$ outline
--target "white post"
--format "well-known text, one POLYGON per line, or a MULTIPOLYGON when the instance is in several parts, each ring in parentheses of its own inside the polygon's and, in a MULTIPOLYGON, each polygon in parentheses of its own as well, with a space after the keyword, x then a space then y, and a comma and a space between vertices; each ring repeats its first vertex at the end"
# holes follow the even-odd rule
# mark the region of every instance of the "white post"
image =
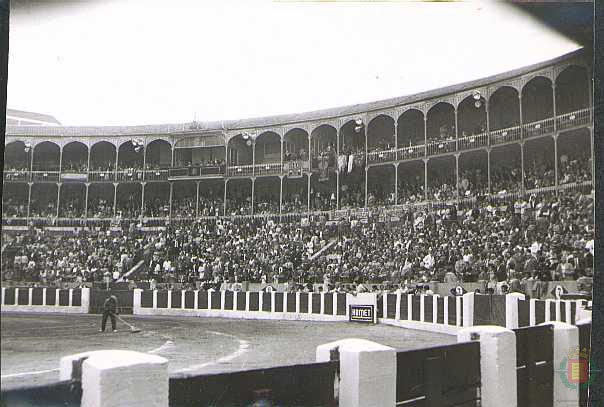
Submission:
POLYGON ((136 315, 140 313, 142 298, 142 289, 137 288, 133 290, 133 314, 136 315))
MULTIPOLYGON (((5 287, 2 287, 1 290, 1 305, 6 305, 4 304, 5 292, 5 287)), ((46 288, 44 288, 43 291, 43 296, 45 296, 45 292, 46 288)))
POLYGON ((221 301, 220 308, 221 310, 225 310, 225 302, 226 292, 222 290, 220 291, 221 295, 221 301))
POLYGON ((332 293, 333 298, 332 307, 332 313, 334 316, 337 315, 337 299, 338 297, 336 292, 332 293))
POLYGON ((529 326, 533 326, 536 325, 536 303, 537 299, 530 299, 529 306, 529 326))
POLYGON ((194 293, 194 309, 197 310, 199 305, 198 300, 198 294, 199 290, 195 290, 194 293))
POLYGON ((549 299, 546 299, 545 302, 545 322, 547 322, 551 321, 553 317, 549 314, 551 314, 550 311, 551 307, 550 304, 551 304, 553 300, 549 299))
POLYGON ((167 309, 171 309, 172 290, 168 290, 167 297, 167 309))
POLYGON ((28 305, 31 306, 32 306, 33 298, 33 288, 30 287, 29 289, 28 296, 28 305))
POLYGON ((70 306, 71 307, 73 303, 73 290, 71 287, 68 292, 68 306, 70 306))
POLYGON ((258 293, 259 301, 258 310, 261 312, 263 309, 263 296, 264 292, 263 291, 259 291, 258 293))
POLYGON ((90 311, 90 288, 88 287, 83 287, 81 290, 81 305, 83 311, 88 312, 90 311))
POLYGON ((516 345, 516 338, 514 332, 506 328, 495 326, 475 326, 461 329, 457 334, 458 343, 474 340, 480 341, 481 387, 481 405, 492 407, 517 407, 516 345))
POLYGON ((433 311, 433 318, 432 322, 435 323, 437 323, 438 319, 438 300, 439 296, 435 294, 435 295, 432 296, 433 300, 433 305, 432 303, 433 311))
POLYGON ((181 309, 185 309, 185 291, 183 290, 181 290, 181 309))
POLYGON ((401 294, 400 292, 399 292, 397 292, 396 297, 396 303, 395 318, 396 320, 400 320, 401 315, 400 314, 401 294))
POLYGON ((463 294, 462 299, 463 297, 463 327, 469 327, 473 326, 474 302, 474 292, 463 294))
POLYGON ((519 299, 525 300, 525 296, 524 294, 513 292, 515 293, 506 294, 505 301, 506 299, 506 328, 515 329, 519 327, 518 304, 519 299))
POLYGON ((157 290, 153 290, 153 309, 157 309, 157 290))
MULTIPOLYGON (((44 287, 42 293, 42 305, 45 306, 46 306, 46 293, 47 289, 48 288, 44 287)), ((4 297, 4 288, 2 288, 2 293, 4 297)), ((82 290, 82 298, 83 296, 84 290, 82 290)), ((83 306, 83 303, 82 304, 83 306)))
MULTIPOLYGON (((579 350, 579 332, 577 327, 570 324, 559 322, 547 322, 539 325, 554 325, 553 363, 555 372, 553 388, 554 396, 554 407, 575 407, 579 406, 579 390, 578 386, 570 386, 562 381, 559 375, 559 370, 566 368, 569 361, 574 355, 578 355, 579 350)), ((567 374, 565 370, 564 375, 567 374)))
POLYGON ((81 407, 120 407, 125 406, 166 407, 169 403, 168 397, 169 391, 168 360, 162 357, 133 351, 121 350, 100 350, 63 357, 60 362, 60 380, 71 380, 73 375, 77 375, 73 368, 74 364, 81 364, 81 375, 82 391, 81 407))
POLYGON ((300 314, 300 293, 298 290, 295 294, 296 298, 296 313, 300 314))
MULTIPOLYGON (((456 326, 459 327, 463 325, 462 310, 462 298, 464 297, 458 296, 455 297, 456 309, 456 326)), ((472 315, 473 313, 473 296, 472 298, 472 315)), ((473 322, 473 318, 469 320, 473 322)))
POLYGON ((250 296, 250 292, 248 291, 246 291, 245 294, 245 311, 249 311, 250 296))
MULTIPOLYGON (((14 303, 10 305, 18 305, 19 288, 15 288, 14 293, 15 291, 14 303)), ((57 296, 56 302, 58 305, 59 300, 58 299, 58 293, 57 296)))
POLYGON ((277 292, 273 291, 271 293, 271 313, 274 313, 275 311, 276 306, 275 301, 276 297, 276 293, 277 292))
POLYGON ((345 339, 318 346, 316 350, 316 362, 329 361, 332 351, 337 350, 339 354, 340 370, 339 397, 339 405, 349 407, 369 407, 386 406, 393 407, 396 403, 396 353, 395 349, 373 342, 361 339, 345 339))
POLYGON ((425 310, 425 306, 424 302, 425 296, 424 294, 420 294, 420 322, 424 322, 425 320, 425 314, 424 316, 425 310))
POLYGON ((412 294, 408 294, 407 297, 407 319, 408 321, 412 321, 412 311, 413 303, 412 298, 413 300, 413 296, 412 294))

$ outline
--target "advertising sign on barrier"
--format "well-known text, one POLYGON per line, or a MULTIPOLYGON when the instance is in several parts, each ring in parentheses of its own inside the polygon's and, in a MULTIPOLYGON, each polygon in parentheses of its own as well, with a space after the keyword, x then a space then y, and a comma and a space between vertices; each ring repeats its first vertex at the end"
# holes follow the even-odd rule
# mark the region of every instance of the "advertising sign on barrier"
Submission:
POLYGON ((374 323, 375 320, 374 315, 374 305, 349 305, 349 321, 354 322, 374 323))

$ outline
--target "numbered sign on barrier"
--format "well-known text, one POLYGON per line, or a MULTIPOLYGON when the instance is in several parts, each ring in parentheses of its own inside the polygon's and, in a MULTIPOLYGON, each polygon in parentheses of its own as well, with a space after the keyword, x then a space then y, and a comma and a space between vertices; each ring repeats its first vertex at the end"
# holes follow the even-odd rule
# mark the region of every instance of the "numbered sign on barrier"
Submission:
POLYGON ((374 323, 375 320, 374 315, 375 310, 374 305, 349 305, 349 321, 354 322, 374 323))

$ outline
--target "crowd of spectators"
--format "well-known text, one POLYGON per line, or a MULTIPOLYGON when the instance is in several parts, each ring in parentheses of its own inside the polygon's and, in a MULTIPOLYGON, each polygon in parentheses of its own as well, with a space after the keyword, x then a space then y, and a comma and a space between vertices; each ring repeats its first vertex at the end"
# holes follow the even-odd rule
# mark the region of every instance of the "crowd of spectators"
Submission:
POLYGON ((493 283, 515 279, 522 281, 572 280, 591 275, 593 266, 593 196, 569 191, 557 194, 542 194, 515 200, 503 199, 483 202, 466 211, 449 207, 433 211, 421 210, 406 211, 399 222, 381 223, 374 219, 362 222, 354 219, 340 222, 276 223, 269 220, 211 221, 198 220, 172 223, 160 232, 142 233, 134 227, 112 234, 106 231, 81 232, 75 235, 63 236, 35 230, 16 238, 15 244, 22 247, 26 262, 19 255, 10 275, 3 274, 3 278, 23 278, 43 282, 56 281, 58 276, 64 281, 100 281, 108 274, 119 277, 132 266, 134 257, 146 248, 145 267, 137 279, 159 282, 200 283, 249 282, 342 283, 366 282, 396 284, 423 283, 431 281, 458 282, 489 281, 493 283))
POLYGON ((98 281, 116 281, 132 266, 143 247, 144 240, 133 227, 129 230, 113 231, 80 231, 69 235, 56 234, 40 229, 31 229, 26 233, 13 237, 7 234, 3 234, 3 244, 10 244, 21 247, 21 252, 15 257, 12 265, 3 265, 2 280, 11 280, 35 282, 44 285, 60 284, 62 282, 71 282, 80 283, 98 281))

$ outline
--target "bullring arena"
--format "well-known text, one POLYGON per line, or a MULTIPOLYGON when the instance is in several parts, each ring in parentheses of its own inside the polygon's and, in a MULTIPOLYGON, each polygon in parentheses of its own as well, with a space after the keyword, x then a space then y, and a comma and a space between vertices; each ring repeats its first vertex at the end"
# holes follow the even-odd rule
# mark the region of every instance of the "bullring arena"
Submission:
POLYGON ((132 126, 61 126, 56 119, 14 111, 9 115, 5 139, 2 221, 1 373, 3 405, 55 406, 237 406, 260 405, 301 406, 485 406, 490 407, 585 406, 593 374, 589 366, 594 239, 594 147, 591 51, 582 49, 503 73, 408 96, 312 112, 249 119, 132 126))

